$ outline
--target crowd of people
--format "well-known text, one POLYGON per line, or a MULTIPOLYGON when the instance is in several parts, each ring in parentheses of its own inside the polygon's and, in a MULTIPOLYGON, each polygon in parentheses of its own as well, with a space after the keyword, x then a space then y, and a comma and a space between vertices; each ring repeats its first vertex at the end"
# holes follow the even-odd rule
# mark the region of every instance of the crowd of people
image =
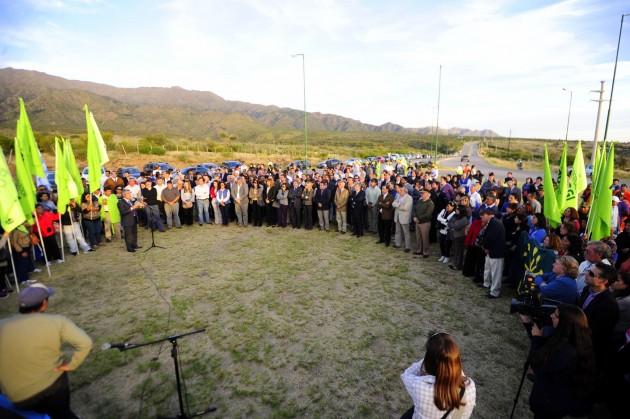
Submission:
MULTIPOLYGON (((599 241, 588 241, 585 234, 590 206, 590 187, 582 195, 579 208, 565 208, 561 224, 552 229, 544 216, 545 194, 541 178, 527 178, 521 186, 509 171, 503 179, 491 172, 486 177, 473 166, 459 166, 454 174, 440 175, 435 167, 426 170, 401 162, 376 166, 372 164, 339 165, 321 170, 307 170, 291 165, 285 170, 273 164, 211 169, 205 173, 160 171, 144 172, 138 178, 108 170, 94 193, 85 182, 80 202, 71 201, 63 215, 59 216, 54 193, 43 186, 38 190, 35 224, 30 235, 16 229, 2 238, 13 248, 16 276, 23 285, 30 283, 29 273, 36 269, 32 263, 31 248, 39 248, 36 238, 40 237, 46 262, 62 262, 56 231, 62 229, 69 254, 90 253, 118 238, 124 238, 127 252, 137 251, 137 227, 165 234, 170 229, 192 228, 219 225, 225 228, 291 228, 351 234, 360 240, 370 236, 374 242, 423 259, 431 258, 453 271, 471 279, 493 300, 500 299, 503 287, 517 288, 521 282, 517 251, 520 238, 525 234, 557 257, 552 269, 533 279, 544 297, 561 303, 552 318, 556 331, 546 336, 537 325, 529 323, 528 330, 532 336, 531 375, 535 385, 530 402, 536 417, 560 417, 571 412, 561 407, 554 415, 540 413, 552 403, 562 406, 579 396, 582 401, 607 401, 611 413, 617 414, 620 408, 610 396, 629 389, 628 348, 630 321, 630 191, 616 179, 613 187, 611 235, 599 241), (581 397, 592 388, 600 389, 591 398, 581 397), (548 380, 563 380, 564 387, 551 385, 548 380)), ((454 380, 459 388, 469 391, 458 399, 453 394, 435 399, 438 412, 475 403, 472 380, 454 380)), ((402 378, 411 394, 416 385, 410 376, 434 375, 437 370, 426 361, 408 369, 402 378)), ((411 410, 412 417, 439 417, 418 415, 411 410)))

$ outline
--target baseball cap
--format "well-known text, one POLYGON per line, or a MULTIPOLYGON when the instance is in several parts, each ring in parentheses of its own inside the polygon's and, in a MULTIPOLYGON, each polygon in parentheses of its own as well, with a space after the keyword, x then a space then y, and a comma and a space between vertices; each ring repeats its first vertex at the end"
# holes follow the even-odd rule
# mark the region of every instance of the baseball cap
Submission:
POLYGON ((34 284, 23 290, 19 294, 18 301, 20 307, 31 307, 36 306, 40 304, 46 299, 55 294, 56 290, 52 287, 46 287, 45 285, 37 283, 39 284, 34 284))
POLYGON ((619 198, 616 196, 612 196, 612 201, 615 202, 620 202, 619 198))

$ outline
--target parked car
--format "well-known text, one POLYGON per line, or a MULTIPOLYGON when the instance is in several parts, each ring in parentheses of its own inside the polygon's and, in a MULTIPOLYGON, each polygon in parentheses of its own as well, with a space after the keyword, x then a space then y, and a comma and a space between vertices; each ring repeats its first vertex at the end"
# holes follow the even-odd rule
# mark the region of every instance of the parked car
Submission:
POLYGON ((140 171, 138 168, 134 167, 121 167, 117 169, 117 173, 118 177, 124 177, 125 172, 129 172, 131 176, 136 178, 140 177, 140 171))
POLYGON ((186 176, 190 173, 189 172, 195 173, 199 171, 200 173, 199 166, 193 166, 191 167, 186 167, 179 170, 179 173, 184 176, 186 176))
POLYGON ((231 160, 227 161, 223 161, 221 166, 224 167, 228 168, 228 172, 230 173, 236 168, 242 166, 242 164, 240 161, 236 160, 231 160))
POLYGON ((303 170, 307 170, 311 168, 311 163, 305 160, 294 160, 294 161, 290 163, 286 166, 288 170, 290 166, 293 165, 302 169, 303 170))
MULTIPOLYGON (((81 174, 82 178, 88 179, 89 175, 89 167, 86 166, 83 170, 81 174)), ((102 167, 100 168, 101 172, 101 176, 104 176, 105 174, 105 169, 102 167)))
MULTIPOLYGON (((55 171, 49 171, 47 175, 47 179, 49 183, 51 191, 52 190, 56 190, 57 188, 57 186, 55 182, 55 171)), ((82 185, 78 185, 79 187, 82 185)))
POLYGON ((318 163, 317 167, 321 169, 326 168, 333 168, 335 165, 344 163, 341 160, 337 159, 329 159, 322 162, 318 163))
POLYGON ((465 154, 461 156, 461 160, 459 161, 464 162, 470 162, 469 155, 465 154))
POLYGON ((211 168, 218 169, 219 169, 219 166, 213 163, 201 163, 196 166, 197 170, 198 171, 203 174, 206 174, 211 168))
POLYGON ((155 170, 157 166, 160 166, 161 171, 171 170, 175 172, 175 168, 171 165, 165 162, 150 162, 146 164, 145 165, 143 171, 147 173, 152 173, 154 169, 155 170))
POLYGON ((588 177, 592 176, 593 169, 593 165, 589 164, 585 166, 585 172, 588 177))
POLYGON ((347 160, 342 164, 347 165, 354 165, 356 161, 357 162, 360 164, 362 163, 362 159, 358 158, 351 158, 347 160))

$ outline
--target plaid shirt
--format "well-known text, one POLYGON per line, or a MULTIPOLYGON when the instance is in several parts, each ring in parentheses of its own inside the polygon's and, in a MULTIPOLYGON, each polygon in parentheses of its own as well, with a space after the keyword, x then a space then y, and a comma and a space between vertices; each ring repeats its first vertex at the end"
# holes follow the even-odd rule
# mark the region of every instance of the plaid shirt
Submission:
MULTIPOLYGON (((423 359, 419 362, 415 363, 401 374, 401 378, 414 403, 414 419, 441 419, 447 411, 440 411, 435 405, 434 400, 434 392, 435 376, 426 374, 423 370, 423 359)), ((446 418, 453 418, 455 414, 461 411, 461 418, 466 419, 471 416, 475 405, 476 395, 476 389, 473 381, 468 377, 463 398, 465 405, 452 411, 446 418)))

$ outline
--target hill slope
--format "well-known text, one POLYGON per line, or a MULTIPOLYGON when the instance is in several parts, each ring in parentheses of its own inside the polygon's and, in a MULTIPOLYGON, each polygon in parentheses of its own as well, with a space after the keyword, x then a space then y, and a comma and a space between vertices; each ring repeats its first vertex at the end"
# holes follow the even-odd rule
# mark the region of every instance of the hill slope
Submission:
MULTIPOLYGON (((303 112, 299 110, 226 100, 211 92, 186 90, 180 87, 162 88, 156 87, 120 88, 91 82, 70 80, 34 71, 6 68, 0 70, 0 128, 13 128, 18 116, 18 96, 24 97, 32 124, 39 130, 82 132, 86 123, 81 109, 86 102, 92 112, 96 115, 101 129, 120 133, 141 134, 157 132, 194 138, 202 138, 225 131, 246 134, 271 130, 303 130, 303 112), (78 112, 68 111, 74 109, 78 112)), ((391 123, 376 126, 340 116, 315 112, 308 115, 309 130, 318 131, 387 132, 432 134, 435 128, 407 128, 391 123)), ((491 130, 476 130, 453 128, 439 131, 444 134, 467 136, 499 136, 491 130)))

